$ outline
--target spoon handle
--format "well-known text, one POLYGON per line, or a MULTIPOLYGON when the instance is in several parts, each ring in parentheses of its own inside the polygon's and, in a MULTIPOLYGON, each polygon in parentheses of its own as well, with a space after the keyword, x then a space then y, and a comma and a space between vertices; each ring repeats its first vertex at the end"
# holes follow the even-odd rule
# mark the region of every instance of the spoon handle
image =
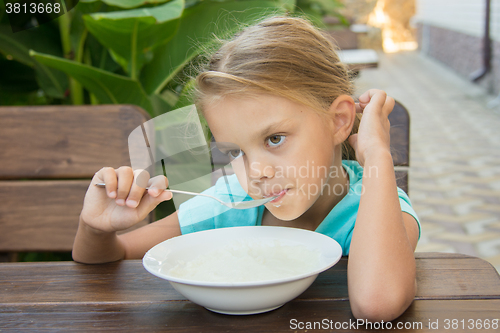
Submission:
MULTIPOLYGON (((163 190, 169 191, 173 193, 184 194, 195 196, 203 196, 211 198, 216 200, 221 203, 226 205, 226 203, 217 198, 206 194, 193 192, 179 190, 165 189, 163 190)), ((95 186, 100 187, 105 187, 105 183, 96 183, 95 186)), ((147 190, 150 188, 148 187, 144 188, 147 190)))

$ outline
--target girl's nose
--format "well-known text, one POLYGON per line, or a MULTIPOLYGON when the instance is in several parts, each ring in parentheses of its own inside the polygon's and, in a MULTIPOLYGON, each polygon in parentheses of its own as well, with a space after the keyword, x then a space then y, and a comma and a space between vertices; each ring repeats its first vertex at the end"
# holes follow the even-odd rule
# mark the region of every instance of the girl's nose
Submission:
POLYGON ((275 170, 273 166, 268 163, 264 163, 261 161, 254 161, 250 163, 249 168, 249 178, 252 180, 256 180, 256 181, 264 179, 270 179, 274 177, 275 175, 275 170))

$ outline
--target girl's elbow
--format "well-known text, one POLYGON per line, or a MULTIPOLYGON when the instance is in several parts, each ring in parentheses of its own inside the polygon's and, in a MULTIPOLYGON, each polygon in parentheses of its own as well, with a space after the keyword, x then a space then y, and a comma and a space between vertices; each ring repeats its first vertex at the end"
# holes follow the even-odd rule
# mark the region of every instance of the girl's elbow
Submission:
POLYGON ((364 295, 355 299, 351 300, 351 310, 355 319, 361 319, 372 322, 391 321, 400 316, 411 304, 415 295, 416 288, 411 290, 384 292, 386 293, 373 293, 370 295, 364 295))

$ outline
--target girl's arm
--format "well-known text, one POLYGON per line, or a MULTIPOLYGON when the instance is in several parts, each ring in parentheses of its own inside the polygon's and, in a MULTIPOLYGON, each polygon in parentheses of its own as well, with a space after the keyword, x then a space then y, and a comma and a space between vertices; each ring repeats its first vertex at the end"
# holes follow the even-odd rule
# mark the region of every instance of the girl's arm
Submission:
POLYGON ((75 240, 73 248, 73 260, 84 263, 102 263, 115 261, 123 259, 141 259, 147 251, 155 245, 170 238, 181 235, 177 212, 174 213, 160 220, 129 232, 119 235, 115 232, 105 232, 98 230, 92 228, 80 218, 79 228, 75 240))
POLYGON ((401 211, 392 158, 390 153, 389 122, 387 118, 394 105, 394 100, 381 91, 372 90, 360 97, 361 107, 365 106, 358 134, 352 137, 350 141, 355 149, 358 160, 364 168, 363 185, 358 214, 350 246, 348 266, 348 286, 351 308, 355 317, 367 319, 372 321, 393 320, 404 312, 412 302, 416 292, 415 265, 414 252, 418 238, 418 224, 412 216, 401 211))
POLYGON ((73 247, 73 260, 85 263, 100 263, 114 261, 126 258, 140 258, 151 247, 164 240, 180 234, 179 224, 177 214, 173 214, 164 219, 122 235, 117 235, 118 231, 124 230, 142 221, 160 202, 171 199, 172 193, 163 190, 168 186, 168 180, 164 177, 155 177, 148 181, 149 191, 136 185, 134 173, 130 167, 122 167, 118 169, 104 168, 98 171, 92 181, 86 194, 78 228, 73 247), (96 187, 94 183, 102 183, 106 183, 106 189, 96 187))

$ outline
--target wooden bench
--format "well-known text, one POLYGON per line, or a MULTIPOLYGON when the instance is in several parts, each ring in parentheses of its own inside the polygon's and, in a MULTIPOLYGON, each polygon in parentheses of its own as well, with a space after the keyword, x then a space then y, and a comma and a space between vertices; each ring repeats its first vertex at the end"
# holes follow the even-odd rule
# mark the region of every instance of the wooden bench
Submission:
POLYGON ((353 24, 348 28, 327 31, 327 33, 333 40, 340 50, 339 53, 340 60, 347 65, 352 72, 353 76, 356 76, 360 70, 367 68, 374 68, 378 67, 379 59, 377 52, 373 49, 359 48, 358 39, 359 35, 365 35, 368 31, 367 25, 353 24))
POLYGON ((389 116, 389 120, 391 124, 390 136, 391 142, 391 152, 395 169, 396 178, 398 186, 409 195, 408 175, 410 163, 410 158, 409 154, 410 150, 410 116, 408 110, 400 103, 396 101, 394 108, 389 116))
POLYGON ((374 68, 378 67, 379 60, 378 55, 376 51, 371 49, 357 49, 355 50, 343 50, 339 51, 339 57, 342 62, 348 65, 349 69, 354 72, 358 72, 363 69, 370 68, 374 68))
MULTIPOLYGON (((71 251, 85 194, 93 175, 104 166, 118 167, 124 165, 130 165, 128 146, 128 136, 132 130, 150 118, 146 112, 136 106, 128 105, 103 105, 101 106, 52 106, 30 107, 0 107, 0 122, 2 126, 0 133, 0 208, 0 251, 5 262, 7 251, 9 260, 15 259, 15 252, 48 251, 71 251)), ((151 214, 142 224, 153 220, 151 214)))

